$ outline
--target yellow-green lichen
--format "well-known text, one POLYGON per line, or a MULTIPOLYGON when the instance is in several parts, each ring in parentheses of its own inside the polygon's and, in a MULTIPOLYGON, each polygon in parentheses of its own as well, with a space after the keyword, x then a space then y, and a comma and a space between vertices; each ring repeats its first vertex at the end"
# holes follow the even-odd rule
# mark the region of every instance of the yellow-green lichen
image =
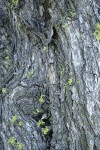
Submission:
POLYGON ((41 94, 40 99, 39 97, 39 102, 42 103, 44 103, 45 102, 44 97, 46 95, 41 94))
POLYGON ((96 39, 96 40, 100 41, 100 24, 98 22, 95 26, 95 30, 94 35, 96 39))
POLYGON ((18 124, 18 126, 22 127, 24 124, 22 121, 19 121, 18 124))
POLYGON ((7 93, 7 89, 6 88, 2 88, 2 93, 5 94, 7 93))
POLYGON ((40 127, 41 125, 45 125, 45 122, 41 120, 40 119, 37 123, 37 126, 40 127))
POLYGON ((74 79, 70 78, 68 80, 68 85, 71 86, 73 85, 73 80, 74 79))
POLYGON ((14 146, 16 143, 16 138, 14 137, 10 137, 8 141, 11 146, 14 146))
POLYGON ((42 128, 42 132, 45 136, 46 135, 49 133, 50 129, 46 126, 45 128, 42 128))
POLYGON ((67 29, 68 27, 67 23, 65 23, 62 25, 63 29, 67 29))
POLYGON ((10 0, 10 3, 9 4, 11 9, 12 9, 18 5, 19 1, 20 0, 10 0))
POLYGON ((21 142, 17 142, 17 146, 18 150, 22 150, 24 146, 21 142))
POLYGON ((13 115, 10 121, 13 125, 18 119, 18 115, 13 115))

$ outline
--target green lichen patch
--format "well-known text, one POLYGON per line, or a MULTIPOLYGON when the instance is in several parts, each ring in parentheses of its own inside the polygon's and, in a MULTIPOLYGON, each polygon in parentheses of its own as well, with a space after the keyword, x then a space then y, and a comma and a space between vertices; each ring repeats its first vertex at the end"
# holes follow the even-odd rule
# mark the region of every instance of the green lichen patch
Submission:
POLYGON ((35 72, 32 68, 32 70, 27 72, 25 76, 28 78, 32 78, 35 74, 35 72))
POLYGON ((24 124, 22 121, 19 121, 18 124, 18 126, 22 127, 24 124))
POLYGON ((18 115, 13 115, 10 121, 13 125, 18 119, 18 115))
POLYGON ((46 126, 45 128, 42 128, 42 132, 45 136, 46 135, 49 133, 50 129, 46 126))
POLYGON ((100 41, 100 24, 98 22, 95 27, 95 30, 94 35, 96 39, 96 40, 100 41))
POLYGON ((38 128, 39 127, 46 124, 45 123, 45 122, 41 120, 40 119, 37 123, 38 128))
POLYGON ((68 80, 68 85, 71 86, 73 85, 73 79, 70 77, 68 80))
POLYGON ((12 138, 11 136, 8 140, 8 143, 13 147, 17 146, 17 149, 19 150, 23 150, 24 144, 18 141, 17 140, 16 138, 12 136, 12 138))
POLYGON ((43 47, 43 52, 48 52, 48 47, 46 46, 43 47))
POLYGON ((12 9, 18 5, 19 1, 20 0, 10 0, 10 2, 8 4, 9 8, 12 9))
POLYGON ((21 142, 17 142, 17 146, 18 150, 22 150, 24 146, 21 142))
POLYGON ((16 138, 14 137, 10 137, 8 141, 8 143, 12 146, 14 146, 16 143, 16 138))
POLYGON ((39 97, 39 102, 42 103, 46 102, 45 101, 45 98, 44 100, 45 95, 41 94, 40 99, 39 97))
POLYGON ((67 29, 68 27, 67 23, 65 23, 62 25, 63 29, 67 29))
POLYGON ((7 89, 6 88, 2 88, 2 93, 5 94, 7 93, 7 89))

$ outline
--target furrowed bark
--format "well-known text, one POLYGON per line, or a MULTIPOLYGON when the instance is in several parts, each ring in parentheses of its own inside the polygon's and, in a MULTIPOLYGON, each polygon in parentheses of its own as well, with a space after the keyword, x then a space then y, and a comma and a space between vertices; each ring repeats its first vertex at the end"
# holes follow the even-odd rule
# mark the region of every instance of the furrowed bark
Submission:
POLYGON ((98 0, 47 0, 27 0, 19 1, 15 0, 5 1, 0 0, 0 150, 76 150, 100 150, 100 104, 99 100, 100 98, 99 94, 100 78, 100 36, 97 40, 97 31, 100 35, 100 4, 98 0), (99 29, 96 30, 97 24, 99 29))

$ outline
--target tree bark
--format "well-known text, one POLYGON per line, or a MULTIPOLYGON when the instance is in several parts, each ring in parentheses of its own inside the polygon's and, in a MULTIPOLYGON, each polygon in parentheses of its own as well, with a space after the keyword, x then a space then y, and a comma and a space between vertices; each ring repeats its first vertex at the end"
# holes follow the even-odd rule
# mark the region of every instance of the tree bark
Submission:
MULTIPOLYGON (((100 42, 96 37, 97 32, 96 29, 96 25, 100 26, 100 2, 97 0, 47 0, 26 0, 20 1, 14 0, 7 1, 0 0, 0 150, 76 150, 100 150, 100 100, 99 92, 100 80, 99 76, 100 74, 100 42)), ((98 32, 100 36, 100 28, 98 32)))

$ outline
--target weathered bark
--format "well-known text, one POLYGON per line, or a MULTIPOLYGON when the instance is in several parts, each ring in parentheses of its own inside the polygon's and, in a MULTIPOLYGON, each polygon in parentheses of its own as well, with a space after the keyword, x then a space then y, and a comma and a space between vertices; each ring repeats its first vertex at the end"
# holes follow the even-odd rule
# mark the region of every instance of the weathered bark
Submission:
POLYGON ((100 70, 100 43, 93 34, 95 31, 95 26, 100 20, 100 4, 99 0, 43 0, 25 0, 14 3, 17 1, 7 1, 0 0, 0 150, 45 150, 100 150, 100 125, 99 86, 100 80, 99 76, 100 70), (46 128, 50 130, 45 134, 42 130, 46 128), (44 121, 46 125, 41 125, 44 121), (42 123, 39 125, 40 120, 42 123))

